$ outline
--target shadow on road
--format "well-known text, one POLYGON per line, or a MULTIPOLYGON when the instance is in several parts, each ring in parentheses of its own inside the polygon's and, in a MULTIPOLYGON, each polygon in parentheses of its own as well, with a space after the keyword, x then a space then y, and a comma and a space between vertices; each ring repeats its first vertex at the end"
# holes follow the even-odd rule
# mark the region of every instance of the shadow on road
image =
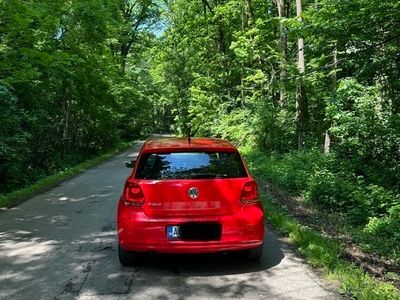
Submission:
MULTIPOLYGON (((267 233, 265 238, 263 254, 262 258, 259 262, 249 261, 243 252, 230 252, 224 253, 202 254, 156 254, 148 256, 144 256, 136 268, 157 271, 170 271, 177 275, 210 276, 249 273, 267 270, 279 264, 284 257, 284 253, 278 240, 267 228, 267 233)), ((128 270, 132 268, 125 268, 128 270)))

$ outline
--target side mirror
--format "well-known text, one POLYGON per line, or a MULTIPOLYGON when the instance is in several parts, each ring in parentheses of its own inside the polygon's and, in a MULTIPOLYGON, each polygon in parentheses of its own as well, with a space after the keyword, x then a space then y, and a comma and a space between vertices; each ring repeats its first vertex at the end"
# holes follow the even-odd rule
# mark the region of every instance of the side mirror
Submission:
POLYGON ((133 161, 129 161, 125 162, 125 164, 127 168, 133 168, 135 166, 136 160, 131 160, 133 161))

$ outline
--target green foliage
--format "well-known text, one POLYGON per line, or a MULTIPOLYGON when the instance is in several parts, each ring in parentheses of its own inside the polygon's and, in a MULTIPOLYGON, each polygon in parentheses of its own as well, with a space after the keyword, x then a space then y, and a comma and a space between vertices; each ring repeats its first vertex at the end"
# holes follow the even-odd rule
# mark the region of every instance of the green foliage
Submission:
POLYGON ((228 112, 230 113, 221 114, 217 124, 213 126, 211 130, 212 134, 231 141, 236 145, 246 144, 249 145, 254 145, 257 143, 254 139, 254 128, 256 128, 255 121, 252 117, 252 112, 247 109, 238 109, 228 112))
POLYGON ((400 225, 400 198, 397 196, 397 203, 388 209, 388 213, 384 216, 380 217, 374 217, 370 218, 368 223, 365 227, 362 234, 360 234, 360 238, 363 242, 363 246, 368 249, 372 249, 379 248, 381 253, 393 258, 395 260, 400 261, 400 235, 399 231, 400 225))
POLYGON ((244 147, 245 157, 253 173, 267 181, 294 195, 300 195, 311 205, 317 208, 343 214, 346 218, 346 223, 349 231, 364 249, 399 261, 399 235, 398 231, 399 221, 399 211, 400 195, 379 185, 368 183, 364 178, 351 173, 351 164, 346 166, 350 162, 343 162, 340 157, 332 155, 325 156, 320 151, 306 151, 289 153, 284 155, 268 154, 252 151, 250 147, 244 147))
POLYGON ((29 135, 28 133, 22 130, 22 126, 27 123, 27 120, 23 120, 28 117, 24 112, 16 106, 17 100, 15 96, 4 86, 0 85, 0 120, 2 120, 2 124, 0 128, 0 174, 2 174, 0 181, 0 186, 18 181, 18 177, 23 173, 24 156, 28 155, 28 149, 26 149, 28 143, 29 135))
POLYGON ((307 183, 307 190, 305 193, 305 198, 313 203, 315 206, 341 212, 346 212, 349 217, 349 221, 354 225, 365 225, 370 217, 382 216, 386 214, 391 206, 399 202, 398 197, 391 191, 377 185, 371 184, 367 184, 362 177, 357 177, 353 174, 340 171, 338 172, 333 169, 328 167, 323 169, 318 169, 309 174, 309 179, 307 183))
POLYGON ((347 174, 341 173, 336 174, 329 170, 325 169, 321 169, 311 173, 307 186, 306 198, 318 206, 325 208, 343 211, 353 207, 355 204, 351 195, 354 187, 351 179, 347 174))
POLYGON ((247 143, 277 155, 292 153, 294 161, 302 158, 293 154, 299 146, 298 137, 301 128, 306 149, 322 149, 325 133, 329 133, 331 154, 335 157, 333 164, 320 159, 321 154, 311 158, 316 164, 306 167, 313 175, 310 179, 297 169, 296 162, 272 162, 271 172, 280 175, 273 177, 290 191, 309 190, 307 198, 325 208, 342 210, 351 209, 359 220, 354 223, 366 222, 368 216, 377 214, 372 200, 364 201, 359 186, 367 187, 371 184, 389 190, 398 191, 400 179, 400 110, 398 74, 400 67, 397 55, 399 34, 398 17, 399 7, 396 1, 323 1, 303 3, 303 23, 295 17, 295 2, 283 1, 287 7, 284 17, 278 17, 276 3, 269 1, 176 1, 167 2, 165 15, 168 26, 155 49, 156 56, 151 67, 163 96, 162 115, 169 114, 174 123, 171 127, 177 132, 186 134, 189 126, 196 135, 228 138, 236 143, 247 143), (305 39, 306 73, 300 77, 297 65, 297 40, 300 36, 305 39), (305 107, 301 123, 296 101, 301 82, 304 88, 305 107), (317 162, 322 162, 317 173, 317 162))
POLYGON ((395 193, 380 186, 372 184, 367 185, 364 181, 359 179, 357 186, 353 189, 352 196, 355 202, 359 204, 357 208, 363 209, 366 216, 382 217, 389 211, 392 206, 400 202, 399 195, 396 195, 395 193))
POLYGON ((400 143, 400 134, 396 127, 390 126, 391 118, 391 108, 389 104, 380 94, 377 86, 367 88, 357 82, 353 79, 343 79, 339 85, 336 100, 330 104, 327 109, 329 118, 331 119, 333 124, 330 130, 335 135, 335 150, 337 154, 345 159, 350 161, 358 175, 367 176, 370 181, 391 187, 396 186, 400 179, 399 175, 400 171, 398 162, 400 161, 400 152, 394 149, 399 149, 400 143))
POLYGON ((152 127, 153 108, 151 95, 157 95, 148 71, 137 74, 133 70, 146 64, 155 36, 149 31, 157 18, 158 1, 107 1, 103 0, 73 1, 31 1, 11 1, 0 1, 0 120, 3 125, 0 130, 0 192, 7 192, 20 188, 48 175, 80 162, 118 144, 121 139, 131 140, 152 127), (125 12, 134 4, 128 18, 125 12), (124 60, 124 71, 120 69, 124 60), (122 49, 128 43, 130 47, 122 49))
MULTIPOLYGON (((379 282, 359 267, 346 261, 339 259, 341 246, 337 240, 324 237, 315 231, 303 226, 286 212, 276 201, 271 195, 261 191, 261 196, 268 221, 275 227, 290 238, 308 262, 314 266, 322 268, 329 279, 339 282, 341 293, 355 299, 387 299, 394 300, 399 299, 400 295, 398 290, 392 284, 379 282)), ((244 155, 252 173, 256 175, 257 180, 264 182, 270 182, 272 176, 270 175, 272 159, 268 156, 259 152, 252 151, 249 147, 242 147, 241 150, 244 155)), ((384 242, 388 245, 395 245, 395 251, 399 251, 397 245, 393 243, 399 241, 392 238, 386 239, 385 238, 376 239, 377 243, 384 242)), ((398 228, 399 212, 398 207, 393 210, 393 216, 392 221, 397 220, 392 226, 398 228)), ((302 153, 301 156, 305 161, 309 161, 306 157, 308 154, 311 158, 316 153, 302 153)), ((372 240, 376 238, 379 234, 377 231, 375 235, 368 234, 365 238, 372 240)), ((278 157, 274 157, 274 162, 278 161, 278 157)), ((281 160, 286 160, 282 156, 281 160)), ((398 239, 398 232, 396 236, 398 239)))
POLYGON ((267 155, 261 154, 261 152, 252 152, 248 155, 250 159, 249 163, 251 164, 252 169, 256 174, 260 174, 268 181, 283 188, 287 191, 293 194, 299 194, 304 193, 309 181, 310 174, 313 174, 319 166, 324 163, 327 164, 326 159, 329 163, 331 158, 326 158, 318 151, 304 152, 294 152, 284 155, 278 155, 274 153, 267 155))

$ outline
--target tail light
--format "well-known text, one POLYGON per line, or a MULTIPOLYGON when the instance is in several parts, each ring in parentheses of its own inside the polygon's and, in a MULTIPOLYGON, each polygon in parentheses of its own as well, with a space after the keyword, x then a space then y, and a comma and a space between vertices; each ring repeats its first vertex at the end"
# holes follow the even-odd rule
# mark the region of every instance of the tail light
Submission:
POLYGON ((145 200, 143 192, 139 184, 135 183, 128 182, 125 186, 123 197, 124 204, 127 205, 135 207, 140 207, 144 204, 145 200))
POLYGON ((254 204, 259 203, 259 198, 257 185, 255 181, 253 180, 245 183, 242 189, 241 194, 241 202, 244 204, 254 204))

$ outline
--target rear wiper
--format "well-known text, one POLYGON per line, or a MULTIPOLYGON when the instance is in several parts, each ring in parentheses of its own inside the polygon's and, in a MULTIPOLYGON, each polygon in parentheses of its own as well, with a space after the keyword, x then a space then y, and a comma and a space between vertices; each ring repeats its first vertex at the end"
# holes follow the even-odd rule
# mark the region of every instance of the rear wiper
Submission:
POLYGON ((217 178, 225 178, 229 176, 226 174, 220 174, 202 173, 191 173, 190 176, 190 178, 202 178, 206 179, 217 178))
POLYGON ((215 174, 205 173, 191 173, 190 176, 190 178, 205 178, 203 179, 212 178, 216 178, 216 175, 215 174))
POLYGON ((226 174, 217 174, 215 178, 226 178, 229 176, 226 174))

